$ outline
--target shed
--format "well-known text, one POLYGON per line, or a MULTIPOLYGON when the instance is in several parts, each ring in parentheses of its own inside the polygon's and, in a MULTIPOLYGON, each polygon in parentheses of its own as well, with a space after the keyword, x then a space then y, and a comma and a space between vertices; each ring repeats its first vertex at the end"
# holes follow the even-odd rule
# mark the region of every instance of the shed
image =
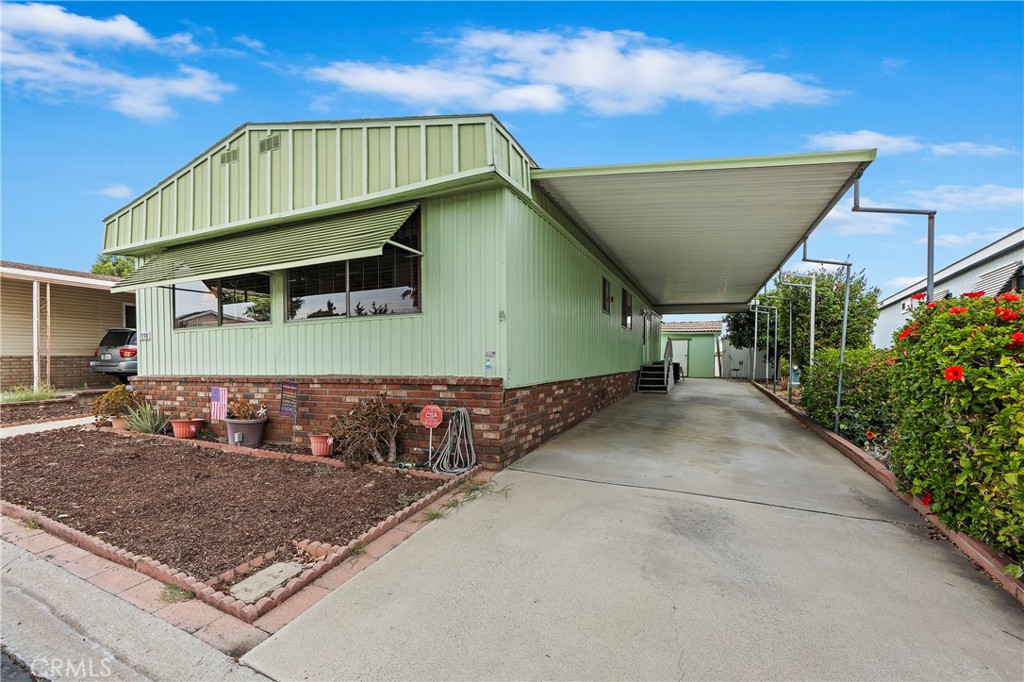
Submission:
MULTIPOLYGON (((232 397, 259 399, 270 407, 269 439, 291 441, 356 398, 386 390, 391 400, 470 407, 478 452, 487 466, 502 467, 560 431, 634 391, 640 366, 660 362, 662 313, 741 310, 873 161, 875 150, 734 159, 542 170, 495 116, 482 115, 244 124, 105 220, 104 251, 136 257, 141 266, 115 289, 138 292, 140 319, 140 392, 161 404, 207 413, 210 387, 224 387, 232 397), (298 384, 299 406, 295 419, 280 417, 281 384, 298 384), (755 234, 760 248, 746 248, 755 234)), ((406 441, 407 450, 425 451, 428 434, 413 429, 406 441)))
POLYGON ((684 377, 713 378, 721 376, 721 348, 720 341, 722 320, 706 321, 663 322, 662 327, 662 346, 667 342, 673 343, 673 361, 681 364, 684 377))
POLYGON ((0 261, 0 373, 0 382, 4 387, 45 384, 60 388, 107 385, 114 381, 108 376, 95 373, 88 367, 95 351, 107 328, 135 325, 135 294, 130 292, 111 295, 111 289, 121 278, 84 272, 4 261, 0 261))

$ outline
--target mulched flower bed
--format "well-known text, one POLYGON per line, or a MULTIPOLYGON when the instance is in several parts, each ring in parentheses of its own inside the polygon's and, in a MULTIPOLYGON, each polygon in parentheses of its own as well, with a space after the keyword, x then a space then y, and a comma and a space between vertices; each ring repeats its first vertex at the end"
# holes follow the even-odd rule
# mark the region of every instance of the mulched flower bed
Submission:
MULTIPOLYGON (((264 450, 288 454, 311 455, 311 449, 308 445, 304 446, 296 444, 281 444, 264 442, 260 444, 259 449, 264 450)), ((201 432, 197 439, 207 442, 220 443, 227 443, 226 437, 219 437, 215 435, 207 429, 201 432)))
POLYGON ((16 403, 6 403, 0 404, 0 427, 24 422, 53 421, 91 416, 91 402, 87 403, 73 402, 66 402, 20 405, 16 403))
POLYGON ((4 498, 127 550, 150 557, 205 580, 267 552, 301 539, 344 545, 423 494, 438 488, 444 482, 367 469, 341 468, 282 459, 264 459, 197 447, 186 442, 142 436, 128 437, 86 429, 69 428, 5 439, 0 464, 4 498))

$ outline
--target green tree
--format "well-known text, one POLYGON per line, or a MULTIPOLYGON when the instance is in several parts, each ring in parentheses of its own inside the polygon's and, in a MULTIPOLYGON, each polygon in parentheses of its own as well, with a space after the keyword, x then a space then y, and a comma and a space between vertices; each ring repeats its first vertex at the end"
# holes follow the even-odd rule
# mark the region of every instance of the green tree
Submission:
MULTIPOLYGON (((802 367, 808 362, 810 334, 810 287, 795 287, 782 285, 780 276, 773 281, 774 291, 756 296, 759 303, 778 307, 778 329, 772 315, 772 337, 769 341, 769 348, 774 350, 776 334, 779 342, 779 354, 784 357, 788 356, 789 322, 789 304, 793 306, 793 363, 802 367)), ((845 278, 845 268, 823 268, 816 272, 816 292, 815 349, 838 348, 841 342, 845 278)), ((870 348, 872 330, 878 314, 878 302, 879 288, 868 286, 865 271, 851 274, 847 348, 870 348)), ((750 348, 754 341, 754 313, 744 312, 726 314, 724 320, 727 330, 726 339, 737 348, 750 348)), ((762 314, 758 326, 758 347, 764 347, 765 318, 762 314)), ((810 276, 800 279, 800 283, 810 283, 810 276)))
POLYGON ((95 274, 107 275, 121 277, 126 277, 134 271, 135 267, 135 263, 133 258, 126 256, 100 253, 91 267, 90 271, 95 274))

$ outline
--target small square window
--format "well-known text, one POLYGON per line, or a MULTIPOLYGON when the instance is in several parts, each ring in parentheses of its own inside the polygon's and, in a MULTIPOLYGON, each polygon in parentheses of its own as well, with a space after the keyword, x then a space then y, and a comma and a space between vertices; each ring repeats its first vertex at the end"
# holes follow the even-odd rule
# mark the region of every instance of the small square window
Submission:
POLYGON ((632 329, 632 295, 624 288, 622 289, 621 310, 621 326, 626 329, 632 329))
POLYGON ((611 286, 610 281, 606 278, 602 278, 602 308, 603 312, 610 315, 611 311, 612 298, 611 293, 611 286))

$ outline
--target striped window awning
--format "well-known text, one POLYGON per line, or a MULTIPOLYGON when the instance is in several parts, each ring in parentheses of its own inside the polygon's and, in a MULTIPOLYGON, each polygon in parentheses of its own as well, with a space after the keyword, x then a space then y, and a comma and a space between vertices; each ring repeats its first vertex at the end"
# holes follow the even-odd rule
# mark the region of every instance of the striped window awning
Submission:
POLYGON ((995 295, 1001 293, 1021 265, 1021 261, 1017 260, 1000 266, 988 272, 979 275, 976 289, 990 295, 995 295))
POLYGON ((274 227, 170 248, 157 254, 114 287, 112 291, 134 291, 142 288, 297 267, 381 255, 384 247, 418 207, 418 203, 405 203, 375 210, 274 227))

